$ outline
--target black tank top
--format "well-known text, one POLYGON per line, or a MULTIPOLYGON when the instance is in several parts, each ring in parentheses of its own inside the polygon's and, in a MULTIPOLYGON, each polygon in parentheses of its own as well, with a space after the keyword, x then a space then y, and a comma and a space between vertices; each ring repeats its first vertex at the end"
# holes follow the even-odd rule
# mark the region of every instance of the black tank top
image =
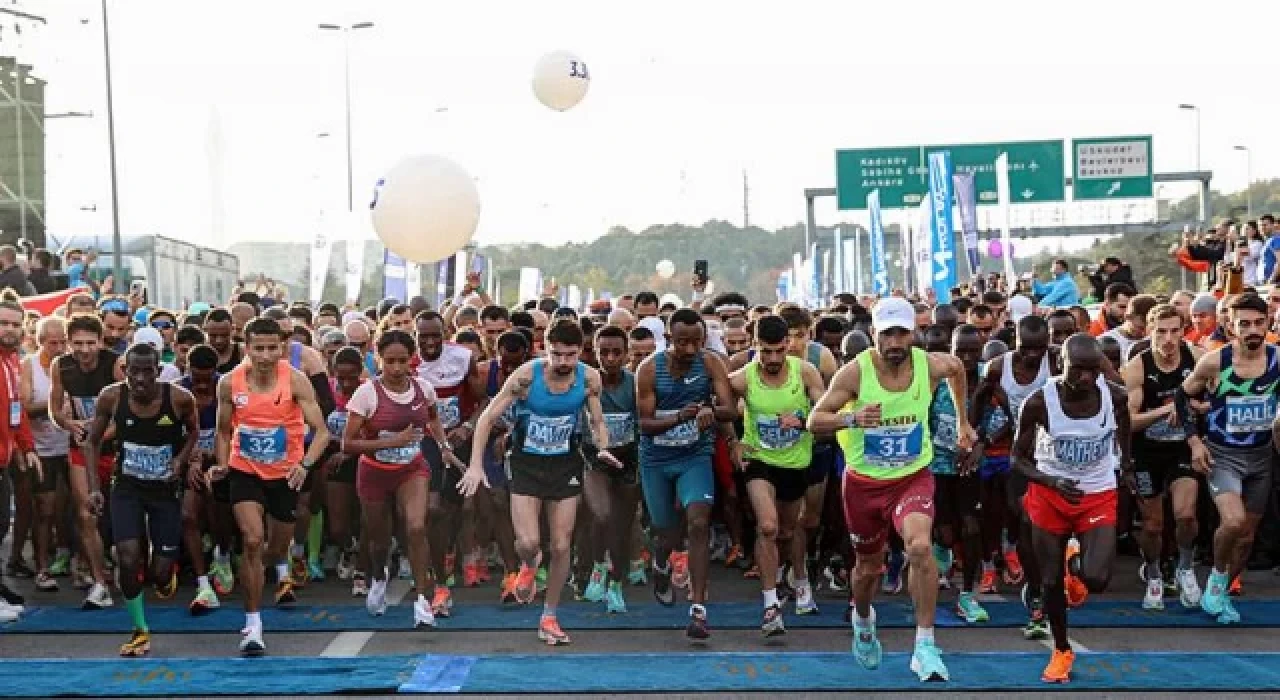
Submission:
POLYGON ((229 373, 237 367, 242 362, 242 353, 240 344, 232 343, 232 352, 229 360, 225 363, 219 364, 216 369, 218 373, 224 375, 229 373))
POLYGON ((160 382, 161 406, 154 416, 140 416, 133 412, 129 404, 129 392, 126 384, 121 384, 121 391, 114 418, 119 446, 116 463, 115 476, 142 486, 172 486, 177 477, 172 468, 173 457, 180 451, 184 438, 185 427, 173 407, 171 396, 173 386, 168 382, 160 382))
MULTIPOLYGON (((87 372, 83 371, 73 355, 69 353, 61 356, 57 362, 62 387, 68 396, 72 411, 72 418, 76 420, 91 420, 94 416, 97 397, 104 388, 114 383, 114 369, 118 360, 118 354, 105 348, 100 350, 97 363, 93 370, 87 372)), ((114 449, 114 441, 104 441, 100 454, 110 454, 114 449)))
MULTIPOLYGON (((1143 390, 1142 413, 1173 403, 1175 392, 1195 367, 1195 360, 1189 347, 1184 343, 1179 344, 1179 365, 1171 372, 1164 372, 1157 366, 1153 349, 1147 349, 1140 354, 1143 372, 1143 390)), ((1189 450, 1186 443, 1187 433, 1182 426, 1172 427, 1167 420, 1159 420, 1134 436, 1134 447, 1149 450, 1189 450)))

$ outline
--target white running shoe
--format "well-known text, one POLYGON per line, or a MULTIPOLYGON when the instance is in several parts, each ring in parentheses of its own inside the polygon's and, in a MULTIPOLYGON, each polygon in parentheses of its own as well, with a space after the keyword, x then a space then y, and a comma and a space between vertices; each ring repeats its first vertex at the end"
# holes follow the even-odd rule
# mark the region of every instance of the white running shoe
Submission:
POLYGON ((370 615, 375 616, 380 616, 385 613, 387 606, 386 597, 388 582, 385 578, 380 581, 376 579, 370 582, 369 589, 366 599, 366 608, 370 615))
POLYGON ((414 603, 414 628, 420 628, 427 627, 434 628, 436 623, 431 604, 424 596, 419 595, 414 603))
POLYGON ((242 632, 242 639, 239 645, 239 650, 242 655, 252 657, 265 655, 266 649, 261 627, 246 627, 242 632))
POLYGON ((1199 607, 1202 594, 1194 569, 1177 569, 1176 574, 1176 580, 1179 591, 1180 602, 1184 608, 1195 608, 1199 607))
POLYGON ((97 610, 109 608, 113 606, 113 601, 107 588, 100 583, 95 582, 89 591, 81 607, 86 610, 97 610))
POLYGON ((1147 581, 1144 596, 1142 602, 1142 606, 1144 610, 1164 610, 1163 596, 1164 588, 1161 578, 1152 578, 1147 581))

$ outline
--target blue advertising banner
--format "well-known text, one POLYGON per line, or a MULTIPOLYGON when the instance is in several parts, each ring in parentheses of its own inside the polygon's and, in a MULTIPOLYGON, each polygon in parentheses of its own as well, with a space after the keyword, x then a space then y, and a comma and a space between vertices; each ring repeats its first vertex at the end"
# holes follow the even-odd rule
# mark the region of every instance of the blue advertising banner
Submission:
POLYGON ((953 185, 951 157, 949 152, 929 153, 929 179, 930 185, 929 198, 932 214, 932 285, 938 303, 950 303, 950 289, 956 285, 956 267, 952 210, 953 185))
POLYGON ((880 203, 879 190, 873 190, 867 197, 867 201, 870 219, 870 256, 873 287, 873 293, 882 297, 887 297, 890 292, 889 280, 885 257, 885 242, 880 203))

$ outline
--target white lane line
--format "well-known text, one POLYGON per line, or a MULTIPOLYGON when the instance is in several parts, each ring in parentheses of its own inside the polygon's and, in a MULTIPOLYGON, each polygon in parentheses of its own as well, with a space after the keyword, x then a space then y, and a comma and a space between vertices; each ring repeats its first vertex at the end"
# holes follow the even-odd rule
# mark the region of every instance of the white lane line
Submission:
MULTIPOLYGON (((339 658, 354 657, 358 656, 363 649, 376 633, 372 631, 348 631, 338 633, 320 654, 321 657, 339 658)), ((387 596, 388 605, 392 606, 397 605, 406 597, 410 590, 409 581, 394 579, 389 582, 387 596)))
MULTIPOLYGON (((1077 653, 1090 653, 1091 650, 1086 646, 1082 644, 1070 637, 1068 637, 1068 641, 1073 651, 1077 653)), ((1038 640, 1042 645, 1051 650, 1055 649, 1054 643, 1051 634, 1049 638, 1038 640)))

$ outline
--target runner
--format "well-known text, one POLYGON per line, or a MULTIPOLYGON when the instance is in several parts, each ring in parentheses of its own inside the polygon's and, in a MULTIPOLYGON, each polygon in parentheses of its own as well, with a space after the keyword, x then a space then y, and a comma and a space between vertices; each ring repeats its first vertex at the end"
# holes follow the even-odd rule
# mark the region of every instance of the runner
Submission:
POLYGON ((420 377, 411 376, 410 359, 417 349, 412 337, 406 331, 391 329, 380 334, 376 345, 382 374, 357 388, 346 403, 347 416, 342 439, 343 454, 360 456, 356 484, 362 511, 363 534, 373 577, 366 600, 366 609, 374 616, 385 614, 388 577, 386 563, 392 530, 392 509, 399 515, 415 583, 419 581, 417 598, 413 607, 414 627, 435 627, 431 601, 424 595, 428 578, 427 526, 429 469, 421 451, 424 430, 442 447, 441 455, 459 468, 436 411, 437 397, 430 385, 420 377))
MULTIPOLYGON (((934 621, 938 588, 932 542, 934 481, 928 468, 934 455, 928 423, 931 399, 938 383, 947 380, 954 396, 968 396, 964 363, 951 355, 929 353, 912 347, 915 315, 912 305, 902 298, 890 297, 878 301, 872 311, 876 345, 839 371, 808 421, 811 431, 838 433, 847 466, 844 475, 844 508, 851 539, 858 554, 853 589, 855 603, 853 652, 864 669, 878 668, 882 654, 871 603, 880 575, 886 541, 890 526, 902 536, 912 572, 910 587, 917 627, 910 667, 922 681, 945 681, 950 678, 934 639, 934 621)), ((973 446, 974 437, 964 402, 956 403, 957 447, 961 454, 973 446)))
POLYGON ((1243 570, 1271 492, 1273 441, 1280 442, 1280 430, 1274 428, 1276 393, 1280 386, 1280 350, 1264 341, 1267 330, 1267 303, 1255 294, 1242 294, 1230 305, 1230 324, 1234 338, 1227 344, 1202 356, 1175 396, 1179 423, 1193 429, 1188 437, 1192 469, 1208 476, 1209 489, 1221 520, 1213 540, 1213 568, 1200 601, 1201 608, 1223 624, 1237 624, 1241 618, 1228 597, 1228 586, 1243 570), (1200 396, 1208 391, 1209 407, 1203 430, 1193 411, 1190 400, 1200 396))
POLYGON ((1151 309, 1146 323, 1153 347, 1138 354, 1123 369, 1130 413, 1136 485, 1142 520, 1139 542, 1143 554, 1142 575, 1147 587, 1142 604, 1145 609, 1163 610, 1164 585, 1160 563, 1164 546, 1165 494, 1169 495, 1176 524, 1175 533, 1179 554, 1175 577, 1183 607, 1199 606, 1201 591, 1193 568, 1194 541, 1198 533, 1196 510, 1201 480, 1192 468, 1186 430, 1178 420, 1174 398, 1178 388, 1191 373, 1201 353, 1182 341, 1182 318, 1175 307, 1163 303, 1151 309))
POLYGON ((37 572, 34 583, 39 591, 56 592, 59 587, 53 571, 65 575, 69 565, 71 536, 68 526, 54 522, 66 513, 66 496, 68 464, 69 434, 55 425, 49 417, 48 400, 51 388, 52 361, 67 351, 66 320, 56 317, 45 317, 38 322, 36 337, 39 351, 23 358, 19 392, 30 424, 36 451, 42 466, 42 478, 35 481, 33 487, 35 511, 33 544, 34 562, 37 572), (49 561, 55 524, 58 535, 57 555, 53 562, 49 561), (59 503, 59 490, 64 493, 59 503))
POLYGON ((243 362, 243 350, 240 343, 233 341, 233 335, 235 330, 231 314, 224 308, 216 308, 209 311, 204 320, 203 327, 208 343, 218 354, 219 363, 216 369, 220 375, 227 375, 243 362))
MULTIPOLYGON (((516 423, 514 403, 496 422, 485 450, 484 458, 488 486, 477 490, 475 505, 477 511, 477 542, 482 543, 492 540, 496 543, 505 571, 501 585, 500 602, 516 604, 515 589, 519 563, 516 551, 505 463, 510 428, 516 423)), ((504 332, 498 339, 496 358, 482 363, 477 369, 486 380, 486 395, 491 400, 498 395, 512 373, 529 360, 532 344, 528 337, 518 330, 504 332)))
MULTIPOLYGON (((516 424, 507 463, 516 546, 521 563, 514 592, 519 602, 531 603, 536 593, 535 573, 540 555, 541 539, 540 517, 545 508, 550 538, 551 564, 543 611, 539 621, 538 638, 551 646, 571 643, 557 621, 557 605, 569 575, 571 542, 582 488, 584 461, 577 446, 577 425, 585 405, 590 419, 590 428, 597 445, 609 445, 609 436, 599 397, 602 385, 599 372, 579 362, 583 339, 580 325, 570 320, 559 321, 548 330, 545 345, 549 357, 524 364, 511 375, 501 392, 481 414, 475 433, 476 442, 486 445, 495 421, 511 406, 518 403, 516 424)), ((488 485, 482 451, 472 451, 470 465, 457 487, 464 497, 472 496, 480 485, 488 485)), ((609 467, 621 469, 623 465, 605 448, 596 454, 609 467)))
MULTIPOLYGON (((88 565, 88 592, 83 605, 87 609, 100 609, 112 606, 105 564, 104 543, 99 528, 99 514, 89 507, 90 487, 108 480, 115 461, 109 457, 102 457, 97 463, 86 466, 83 446, 87 437, 89 422, 94 418, 97 396, 105 387, 120 379, 115 373, 117 353, 102 347, 103 329, 101 321, 94 315, 80 315, 71 317, 67 327, 70 352, 58 358, 51 379, 49 406, 50 417, 56 425, 71 434, 72 446, 69 452, 69 480, 74 506, 78 514, 76 528, 84 563, 88 565)), ((113 437, 96 447, 98 455, 109 455, 116 450, 113 437)))
POLYGON ((638 418, 642 435, 640 447, 641 481, 645 505, 657 537, 653 564, 655 598, 664 605, 674 604, 672 554, 682 542, 681 519, 674 508, 677 501, 684 510, 688 541, 688 568, 692 579, 690 618, 685 636, 694 641, 706 640, 710 634, 705 605, 710 563, 709 536, 710 511, 714 501, 714 476, 711 463, 714 442, 711 429, 718 423, 732 450, 737 441, 730 424, 737 411, 724 362, 717 354, 705 350, 706 324, 697 312, 687 308, 674 311, 668 321, 669 345, 643 361, 636 372, 638 418))
POLYGON ((183 541, 197 580, 197 592, 188 609, 194 615, 204 614, 220 607, 219 595, 229 595, 234 587, 234 576, 230 560, 235 527, 231 507, 228 481, 224 478, 210 480, 210 469, 215 463, 214 455, 217 409, 218 359, 216 351, 209 345, 196 345, 186 355, 187 374, 181 381, 181 386, 192 394, 197 409, 199 426, 199 442, 190 459, 191 469, 199 471, 199 477, 186 479, 190 487, 183 494, 182 513, 183 541), (207 566, 203 543, 206 532, 212 537, 214 545, 212 566, 207 566))
POLYGON ((244 328, 248 360, 219 381, 217 431, 215 442, 216 465, 210 479, 221 478, 229 468, 230 496, 243 547, 241 576, 245 591, 246 624, 240 646, 241 654, 258 657, 266 652, 259 609, 264 585, 264 568, 267 563, 275 564, 278 581, 275 601, 278 606, 296 601, 286 556, 294 523, 298 491, 329 443, 329 433, 308 379, 281 358, 281 341, 285 338, 277 322, 263 318, 250 321, 244 328), (307 426, 315 432, 315 440, 304 456, 303 441, 307 426))
POLYGON ((356 483, 359 458, 342 453, 341 442, 347 421, 347 402, 361 384, 364 358, 361 352, 354 347, 344 346, 335 353, 331 367, 333 376, 335 407, 327 416, 326 421, 331 438, 330 446, 324 462, 328 474, 325 498, 326 513, 325 522, 330 542, 340 548, 336 570, 339 580, 352 580, 352 597, 367 596, 368 589, 363 552, 367 550, 355 543, 353 525, 360 512, 356 491, 356 483))
MULTIPOLYGON (((755 323, 756 360, 729 376, 733 394, 745 404, 744 435, 733 458, 745 474, 747 494, 756 519, 755 562, 759 567, 764 609, 761 630, 767 638, 786 633, 777 588, 777 573, 782 554, 778 543, 788 541, 799 525, 809 483, 806 474, 814 457, 814 437, 806 428, 806 419, 812 407, 822 396, 824 389, 823 376, 814 365, 789 355, 788 322, 779 316, 766 316, 755 323)), ((796 604, 796 614, 817 613, 810 587, 799 582, 806 579, 803 557, 799 562, 796 604)))
POLYGON ((1130 421, 1125 390, 1103 377, 1101 348, 1096 339, 1082 333, 1071 336, 1064 345, 1064 372, 1033 392, 1022 404, 1013 454, 1017 471, 1029 482, 1023 501, 1044 594, 1044 605, 1053 637, 1054 651, 1041 679, 1049 683, 1068 683, 1074 659, 1067 628, 1067 593, 1064 586, 1064 573, 1079 580, 1091 592, 1101 592, 1108 585, 1115 556, 1117 499, 1116 486, 1117 458, 1127 484, 1132 484, 1133 466, 1130 457, 1130 421), (1078 545, 1067 542, 1074 535, 1080 540, 1078 545))
POLYGON ((641 497, 641 489, 639 485, 635 377, 626 367, 628 353, 626 332, 617 326, 605 326, 597 332, 595 341, 602 381, 601 406, 609 434, 610 454, 622 465, 618 469, 595 456, 595 442, 589 438, 583 448, 587 463, 584 485, 585 500, 592 516, 592 553, 593 569, 583 594, 584 599, 597 603, 603 600, 609 613, 626 613, 626 607, 621 584, 629 566, 635 514, 641 497))
MULTIPOLYGON (((132 657, 148 655, 151 647, 149 629, 145 619, 142 583, 148 573, 159 599, 170 599, 178 588, 177 567, 182 531, 182 480, 188 476, 188 465, 201 433, 194 399, 188 391, 169 382, 159 382, 160 354, 151 344, 140 343, 129 348, 125 355, 125 381, 110 385, 101 392, 83 449, 87 463, 98 463, 100 445, 109 425, 115 428, 117 450, 110 488, 112 530, 119 563, 118 581, 133 627, 131 639, 120 647, 120 656, 132 657), (142 549, 145 540, 150 552, 142 549)), ((104 500, 96 474, 90 473, 89 508, 100 515, 104 500)), ((192 484, 200 480, 201 472, 193 470, 190 474, 192 484)))

